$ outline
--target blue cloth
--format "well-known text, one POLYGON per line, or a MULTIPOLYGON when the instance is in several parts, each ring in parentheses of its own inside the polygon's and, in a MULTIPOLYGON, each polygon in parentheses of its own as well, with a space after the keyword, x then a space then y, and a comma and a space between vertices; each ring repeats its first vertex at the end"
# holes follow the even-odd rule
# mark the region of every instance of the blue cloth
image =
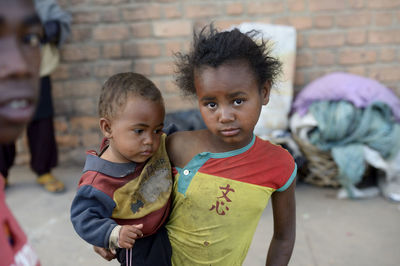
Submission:
POLYGON ((339 181, 345 187, 356 184, 361 180, 366 166, 363 149, 365 145, 379 152, 383 158, 389 158, 397 153, 400 148, 400 124, 395 122, 391 109, 389 106, 382 102, 375 102, 365 108, 357 108, 352 103, 345 101, 316 101, 310 106, 310 111, 318 122, 318 126, 310 133, 309 138, 310 142, 321 150, 330 150, 333 158, 339 169, 339 181))

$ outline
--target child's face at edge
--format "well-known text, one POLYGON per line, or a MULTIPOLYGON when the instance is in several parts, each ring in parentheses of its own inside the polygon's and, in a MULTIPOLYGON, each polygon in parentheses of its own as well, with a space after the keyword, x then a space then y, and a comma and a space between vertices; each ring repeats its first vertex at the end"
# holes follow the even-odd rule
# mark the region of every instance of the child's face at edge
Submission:
POLYGON ((253 130, 259 118, 262 105, 268 104, 270 87, 268 82, 260 89, 256 78, 249 65, 246 61, 242 60, 227 64, 224 64, 216 68, 210 67, 205 67, 195 71, 195 86, 200 112, 209 131, 214 137, 214 144, 219 144, 221 149, 237 149, 245 146, 250 143, 253 136, 253 130))
POLYGON ((33 1, 25 0, 2 0, 0 3, 0 130, 0 143, 12 142, 21 133, 33 114, 35 107, 39 82, 40 48, 40 40, 43 35, 43 30, 39 19, 36 13, 33 5, 33 1))
POLYGON ((109 140, 110 144, 109 148, 103 154, 102 158, 119 163, 132 162, 140 163, 145 161, 153 155, 159 147, 165 113, 163 102, 155 102, 139 96, 129 96, 125 105, 112 119, 101 118, 100 123, 103 133, 109 140))

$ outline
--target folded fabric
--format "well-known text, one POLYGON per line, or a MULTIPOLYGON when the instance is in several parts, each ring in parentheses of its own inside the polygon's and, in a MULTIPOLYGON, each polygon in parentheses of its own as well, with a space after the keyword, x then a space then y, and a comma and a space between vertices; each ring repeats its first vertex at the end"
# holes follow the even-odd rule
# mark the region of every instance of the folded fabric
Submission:
POLYGON ((297 96, 293 104, 293 110, 301 115, 306 114, 311 104, 316 101, 328 100, 332 100, 336 101, 345 100, 353 103, 356 107, 361 108, 366 107, 377 101, 384 102, 390 107, 396 120, 400 123, 400 100, 391 90, 375 80, 352 74, 340 72, 335 72, 317 79, 306 86, 297 96))
POLYGON ((330 150, 333 158, 339 169, 338 181, 345 187, 352 186, 360 181, 365 170, 364 145, 378 152, 383 158, 388 159, 398 154, 400 147, 400 124, 395 122, 390 108, 387 104, 380 102, 375 102, 365 108, 358 108, 351 103, 346 101, 316 101, 310 107, 310 111, 319 125, 309 133, 309 142, 322 150, 330 150))

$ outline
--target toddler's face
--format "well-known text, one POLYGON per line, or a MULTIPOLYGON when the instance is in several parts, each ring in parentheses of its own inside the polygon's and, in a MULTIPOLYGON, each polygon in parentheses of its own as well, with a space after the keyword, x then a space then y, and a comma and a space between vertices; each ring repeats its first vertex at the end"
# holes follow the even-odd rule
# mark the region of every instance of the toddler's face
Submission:
POLYGON ((207 127, 222 146, 232 148, 240 148, 246 146, 251 140, 253 135, 253 131, 259 117, 262 105, 267 104, 269 97, 269 86, 266 85, 260 90, 256 79, 250 67, 246 61, 238 61, 228 64, 224 64, 216 68, 210 67, 206 67, 201 69, 195 73, 195 85, 200 111, 207 127))
POLYGON ((159 147, 165 113, 164 106, 162 103, 149 100, 142 97, 130 96, 127 100, 125 106, 111 121, 111 134, 109 138, 110 142, 109 151, 113 157, 110 161, 123 163, 131 161, 139 163, 145 161, 153 155, 159 147))

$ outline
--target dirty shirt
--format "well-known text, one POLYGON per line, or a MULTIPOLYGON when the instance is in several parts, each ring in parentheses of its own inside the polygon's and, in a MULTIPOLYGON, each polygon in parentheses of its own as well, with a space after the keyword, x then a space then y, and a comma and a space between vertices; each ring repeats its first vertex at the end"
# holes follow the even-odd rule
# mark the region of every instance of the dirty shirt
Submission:
POLYGON ((288 188, 295 178, 297 170, 296 164, 288 151, 279 146, 272 144, 257 137, 253 137, 252 141, 246 146, 237 150, 221 153, 212 153, 206 152, 198 154, 183 168, 173 167, 175 177, 173 190, 174 195, 172 209, 169 220, 166 225, 173 250, 172 265, 242 265, 250 245, 259 220, 267 204, 272 193, 276 191, 283 191, 288 188))

